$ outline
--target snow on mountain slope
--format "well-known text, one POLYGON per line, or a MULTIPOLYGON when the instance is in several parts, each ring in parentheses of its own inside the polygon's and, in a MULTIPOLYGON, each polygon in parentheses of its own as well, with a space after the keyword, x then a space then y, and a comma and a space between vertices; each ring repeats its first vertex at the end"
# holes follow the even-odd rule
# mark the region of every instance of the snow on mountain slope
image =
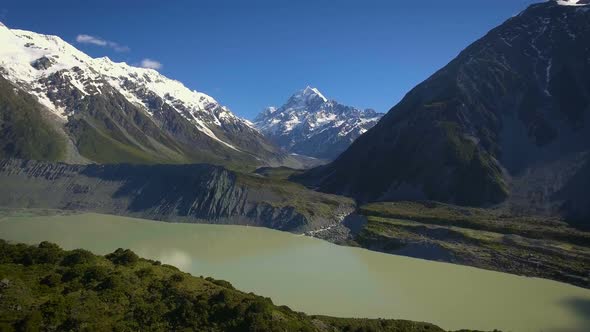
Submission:
POLYGON ((345 149, 357 138, 377 123, 383 114, 378 113, 371 109, 363 110, 341 104, 332 100, 328 100, 317 88, 308 87, 299 91, 289 98, 286 104, 279 108, 269 107, 256 118, 255 125, 268 137, 283 148, 293 153, 325 159, 332 159, 345 149))
POLYGON ((558 0, 556 1, 559 5, 568 6, 582 6, 590 4, 590 1, 586 0, 558 0))
POLYGON ((201 132, 235 150, 240 150, 230 140, 220 137, 228 130, 236 130, 240 133, 247 132, 258 136, 257 131, 247 122, 239 118, 208 95, 189 89, 180 82, 170 79, 151 69, 134 67, 124 63, 116 63, 105 57, 95 59, 85 54, 58 37, 20 30, 12 30, 0 23, 0 73, 8 79, 38 97, 39 101, 64 120, 75 110, 65 108, 59 101, 48 97, 53 88, 45 79, 56 72, 64 76, 72 87, 78 90, 83 96, 102 93, 106 84, 117 90, 130 102, 144 109, 149 116, 153 112, 155 99, 159 98, 189 121, 201 132))

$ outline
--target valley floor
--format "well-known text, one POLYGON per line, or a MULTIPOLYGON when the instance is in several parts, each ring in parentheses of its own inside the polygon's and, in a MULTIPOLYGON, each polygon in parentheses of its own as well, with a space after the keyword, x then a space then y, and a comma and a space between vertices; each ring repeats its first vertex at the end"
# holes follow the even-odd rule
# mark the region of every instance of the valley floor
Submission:
POLYGON ((363 247, 371 250, 400 255, 472 266, 480 268, 527 276, 551 279, 576 285, 590 289, 590 233, 571 228, 564 222, 557 220, 510 216, 494 210, 458 207, 434 202, 390 202, 369 204, 361 207, 357 216, 350 217, 341 224, 326 228, 322 231, 309 234, 335 243, 363 247))
POLYGON ((335 243, 362 247, 381 252, 466 265, 527 276, 546 278, 589 288, 590 254, 590 233, 573 228, 561 220, 516 216, 497 210, 461 207, 432 202, 387 202, 370 204, 357 208, 353 200, 341 196, 324 194, 289 181, 290 177, 299 171, 286 168, 262 168, 253 173, 230 172, 219 167, 204 165, 126 165, 76 166, 54 163, 14 160, 0 161, 0 182, 5 190, 0 193, 0 205, 13 209, 22 207, 64 210, 75 210, 167 221, 253 225, 308 235, 335 243))

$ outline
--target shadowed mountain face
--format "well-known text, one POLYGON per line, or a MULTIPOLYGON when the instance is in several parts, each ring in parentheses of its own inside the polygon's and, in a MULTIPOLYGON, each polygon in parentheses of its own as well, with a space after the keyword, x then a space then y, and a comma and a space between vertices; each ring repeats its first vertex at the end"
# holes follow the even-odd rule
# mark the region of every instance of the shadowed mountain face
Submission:
POLYGON ((298 179, 323 191, 348 195, 362 201, 428 199, 464 205, 483 206, 503 203, 512 210, 549 214, 562 212, 573 215, 588 203, 586 199, 576 196, 576 178, 588 179, 587 154, 590 150, 590 131, 587 126, 590 107, 590 6, 565 6, 553 1, 534 5, 490 32, 484 37, 471 45, 449 64, 412 90, 376 126, 361 137, 333 163, 310 171, 298 179))

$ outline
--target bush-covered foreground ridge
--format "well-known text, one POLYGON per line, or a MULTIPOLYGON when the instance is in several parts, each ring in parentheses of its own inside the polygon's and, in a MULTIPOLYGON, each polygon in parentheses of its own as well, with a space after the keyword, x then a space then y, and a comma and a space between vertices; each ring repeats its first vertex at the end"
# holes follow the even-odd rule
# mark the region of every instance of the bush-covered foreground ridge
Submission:
POLYGON ((210 278, 194 277, 171 266, 155 261, 140 258, 130 250, 119 249, 103 257, 81 249, 65 251, 50 242, 43 242, 37 246, 9 243, 0 239, 0 331, 273 331, 424 331, 435 332, 443 330, 432 324, 398 320, 343 319, 318 316, 310 316, 293 311, 287 307, 274 305, 270 299, 238 291, 228 282, 210 278))

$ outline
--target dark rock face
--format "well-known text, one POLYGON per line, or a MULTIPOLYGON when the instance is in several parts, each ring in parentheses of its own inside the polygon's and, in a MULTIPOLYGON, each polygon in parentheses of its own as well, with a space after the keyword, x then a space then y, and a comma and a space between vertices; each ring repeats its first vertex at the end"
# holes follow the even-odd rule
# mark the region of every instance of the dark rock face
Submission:
POLYGON ((31 63, 31 66, 36 69, 39 70, 44 70, 50 68, 55 62, 56 61, 52 59, 44 56, 40 58, 31 63))
POLYGON ((564 185, 556 192, 552 194, 551 198, 563 203, 558 207, 560 211, 568 221, 577 226, 590 231, 590 222, 587 221, 590 216, 590 195, 588 195, 588 188, 590 188, 590 160, 586 157, 581 167, 576 171, 572 177, 568 178, 564 185))
POLYGON ((42 208, 87 211, 169 221, 238 224, 261 226, 295 232, 305 232, 322 226, 326 223, 338 222, 335 215, 330 218, 313 218, 300 213, 295 206, 273 204, 279 199, 278 194, 261 186, 252 187, 238 181, 236 174, 221 167, 203 164, 185 165, 80 165, 16 160, 0 160, 0 183, 3 189, 0 194, 0 206, 42 208))
POLYGON ((511 210, 552 214, 572 206, 580 206, 570 195, 557 195, 570 177, 587 171, 582 166, 590 147, 590 131, 587 124, 590 104, 590 6, 561 6, 553 1, 534 5, 490 32, 465 50, 449 64, 412 90, 376 126, 361 137, 333 163, 309 172, 299 179, 324 191, 348 195, 363 201, 410 199, 430 199, 463 205, 486 206, 503 203, 511 210), (568 169, 564 177, 557 179, 560 169, 568 169))

